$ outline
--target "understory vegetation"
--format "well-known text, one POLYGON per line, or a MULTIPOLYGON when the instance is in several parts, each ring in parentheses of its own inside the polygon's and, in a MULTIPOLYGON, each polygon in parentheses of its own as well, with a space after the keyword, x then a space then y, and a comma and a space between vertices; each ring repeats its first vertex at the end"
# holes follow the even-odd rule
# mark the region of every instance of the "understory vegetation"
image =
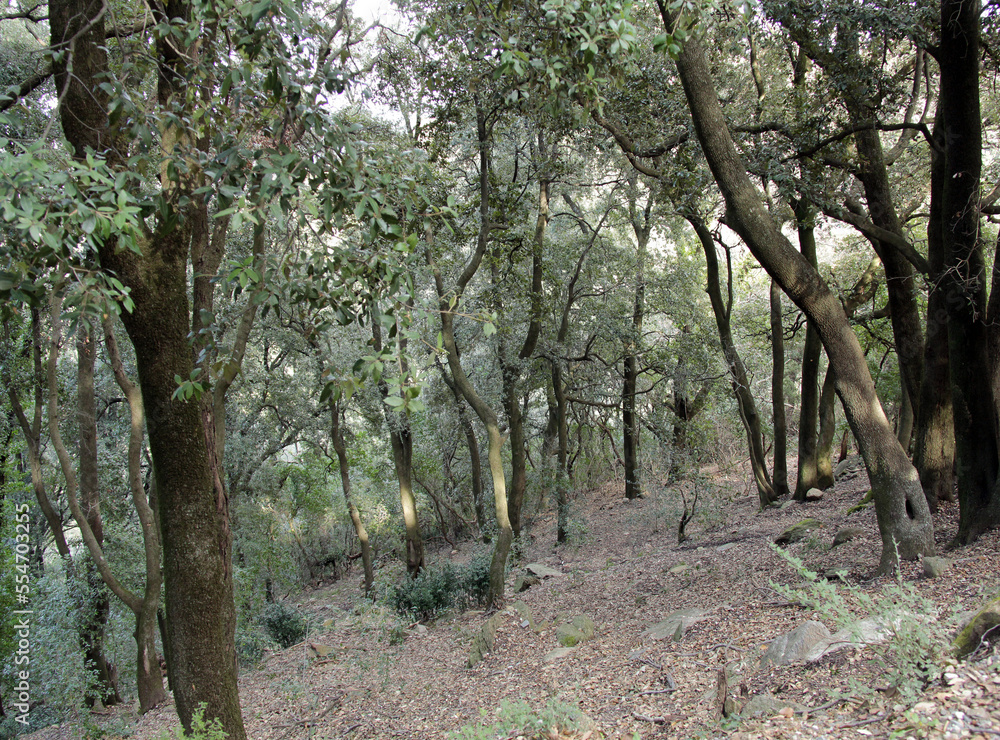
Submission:
MULTIPOLYGON (((906 563, 974 543, 1000 525, 1000 261, 996 257, 999 14, 967 0, 789 2, 661 0, 394 1, 375 22, 362 2, 270 0, 4 0, 0 31, 0 738, 135 702, 144 714, 172 699, 182 727, 191 732, 247 740, 239 677, 323 628, 300 600, 329 583, 351 583, 351 608, 380 610, 401 624, 435 620, 474 607, 494 615, 509 604, 513 569, 539 541, 557 558, 596 544, 580 502, 597 489, 627 501, 656 500, 640 527, 679 545, 724 520, 736 499, 753 498, 760 516, 821 499, 848 472, 866 478, 879 540, 872 576, 897 578, 906 563), (947 545, 934 525, 942 506, 958 511, 947 545)), ((841 625, 863 610, 892 634, 881 654, 907 699, 937 679, 944 641, 937 612, 904 581, 878 599, 856 584, 834 585, 792 560, 809 585, 794 597, 841 625)), ((531 725, 514 708, 504 733, 531 725)))

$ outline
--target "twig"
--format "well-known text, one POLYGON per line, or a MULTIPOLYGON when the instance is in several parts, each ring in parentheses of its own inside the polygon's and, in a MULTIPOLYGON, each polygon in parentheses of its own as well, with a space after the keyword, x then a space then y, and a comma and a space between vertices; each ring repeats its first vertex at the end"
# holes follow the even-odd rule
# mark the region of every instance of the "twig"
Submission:
POLYGON ((664 724, 668 721, 663 717, 652 717, 633 711, 632 716, 641 721, 643 721, 658 724, 664 724))
POLYGON ((350 726, 343 732, 343 737, 345 737, 351 733, 355 730, 363 726, 366 723, 357 723, 350 726))
POLYGON ((678 689, 674 686, 673 688, 669 688, 657 690, 651 690, 639 692, 637 696, 653 695, 657 695, 671 693, 678 689))
POLYGON ((887 718, 889 712, 883 712, 876 716, 865 720, 863 720, 854 722, 839 726, 839 729, 847 729, 875 723, 883 720, 887 718))
POLYGON ((816 707, 808 707, 803 709, 795 710, 798 713, 806 715, 827 710, 847 700, 839 698, 816 707))
POLYGON ((993 735, 1000 736, 1000 731, 995 730, 976 726, 970 725, 968 729, 974 733, 980 733, 993 735))

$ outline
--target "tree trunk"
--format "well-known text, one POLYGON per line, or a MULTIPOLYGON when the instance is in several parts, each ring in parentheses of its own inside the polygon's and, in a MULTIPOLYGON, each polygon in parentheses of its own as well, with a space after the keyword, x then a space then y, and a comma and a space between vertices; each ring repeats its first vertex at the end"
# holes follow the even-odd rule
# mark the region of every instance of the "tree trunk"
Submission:
POLYGON ((508 511, 506 484, 503 468, 501 451, 503 442, 496 414, 480 397, 464 371, 454 333, 454 312, 468 284, 479 268, 488 246, 490 229, 490 188, 489 184, 490 162, 490 134, 485 111, 476 99, 477 134, 479 151, 480 223, 475 252, 458 278, 453 292, 447 293, 441 271, 434 263, 430 234, 427 241, 426 259, 433 272, 438 301, 438 311, 441 319, 443 344, 453 380, 463 396, 486 427, 488 438, 488 459, 493 485, 498 531, 490 566, 490 584, 487 602, 491 607, 498 607, 503 603, 506 563, 513 537, 508 511))
MULTIPOLYGON (((760 193, 753 187, 732 140, 714 86, 703 47, 696 38, 689 38, 676 61, 699 141, 727 205, 727 220, 770 274, 816 326, 835 371, 837 387, 851 427, 860 446, 871 482, 883 545, 879 573, 890 573, 897 566, 897 557, 911 558, 934 553, 933 531, 929 511, 915 471, 895 437, 880 404, 862 352, 841 305, 807 260, 792 247, 765 210, 760 193)), ((663 0, 657 0, 666 31, 670 32, 676 26, 663 0)))
POLYGON ((784 394, 785 358, 781 302, 781 289, 773 278, 770 282, 770 320, 772 359, 772 414, 774 434, 772 486, 776 498, 781 499, 789 494, 787 467, 787 425, 784 394))
POLYGON ((331 403, 331 439, 338 461, 342 486, 343 495, 348 508, 351 520, 360 543, 364 573, 365 584, 364 589, 366 597, 372 593, 374 577, 372 557, 368 534, 364 526, 357 508, 353 502, 349 466, 346 450, 346 445, 340 424, 341 409, 337 403, 331 403))
POLYGON ((836 388, 835 377, 832 367, 828 367, 820 395, 819 410, 819 431, 817 439, 816 461, 817 481, 817 488, 825 490, 833 486, 835 482, 833 472, 832 454, 836 429, 836 388))
POLYGON ((638 379, 637 361, 642 349, 642 333, 645 303, 645 267, 647 248, 652 226, 651 215, 653 200, 652 190, 648 195, 645 207, 640 213, 636 206, 636 193, 638 178, 635 174, 630 181, 629 198, 629 217, 636 240, 636 252, 637 258, 631 334, 626 341, 623 369, 622 410, 623 440, 623 456, 626 499, 633 500, 641 495, 642 484, 639 454, 639 424, 636 417, 635 399, 638 379))
MULTIPOLYGON (((103 524, 100 509, 100 494, 98 483, 97 437, 94 373, 96 358, 95 340, 86 326, 81 325, 77 342, 77 392, 78 454, 80 497, 83 513, 99 545, 103 545, 103 524)), ((96 674, 96 694, 85 698, 89 706, 93 706, 98 698, 106 707, 121 703, 117 679, 117 669, 105 656, 103 646, 105 630, 110 611, 110 599, 95 565, 90 561, 85 564, 81 575, 88 584, 89 609, 85 610, 91 617, 81 630, 81 639, 84 646, 85 662, 96 674)))
POLYGON ((136 617, 135 639, 137 644, 136 681, 141 713, 145 713, 167 700, 156 645, 157 620, 162 582, 160 560, 161 550, 154 495, 146 496, 143 480, 141 461, 145 424, 145 417, 140 391, 125 373, 110 317, 104 324, 105 345, 114 376, 128 403, 130 414, 130 431, 127 460, 129 483, 133 504, 139 520, 144 544, 145 586, 141 602, 128 604, 136 617))
MULTIPOLYGON (((412 451, 413 445, 411 428, 405 411, 395 412, 383 403, 384 418, 389 429, 395 472, 397 479, 404 522, 407 571, 412 578, 416 577, 425 566, 423 544, 412 480, 412 451)), ((371 324, 374 350, 379 354, 383 348, 381 329, 377 313, 373 311, 371 318, 371 324)), ((383 401, 389 396, 389 387, 384 378, 380 378, 377 384, 383 401)), ((397 332, 397 341, 401 342, 400 357, 403 353, 405 345, 397 332)), ((408 370, 404 361, 401 371, 406 374, 408 370)))
POLYGON ((940 105, 943 116, 943 129, 947 134, 942 199, 942 238, 945 256, 943 283, 948 314, 949 361, 952 390, 960 514, 957 542, 970 543, 984 531, 1000 523, 1000 490, 998 486, 998 430, 997 411, 992 393, 989 333, 986 323, 986 277, 979 209, 982 144, 979 91, 979 62, 980 5, 978 1, 941 0, 940 105))
MULTIPOLYGON (((716 245, 709 230, 700 219, 692 215, 684 215, 695 230, 705 253, 707 266, 707 292, 711 302, 722 347, 732 381, 732 387, 737 401, 740 418, 747 436, 749 456, 761 508, 766 508, 777 500, 767 470, 760 419, 755 400, 750 390, 747 373, 732 336, 731 325, 732 285, 732 272, 728 269, 728 300, 723 300, 716 245)), ((731 265, 727 253, 727 269, 731 265)))
POLYGON ((211 439, 215 427, 207 427, 199 401, 175 399, 176 377, 189 378, 194 365, 188 338, 190 319, 187 312, 187 236, 179 225, 173 231, 157 233, 139 256, 109 247, 101 250, 102 268, 114 272, 131 291, 136 308, 122 317, 135 349, 159 499, 169 644, 169 662, 178 714, 186 728, 200 704, 206 704, 205 718, 218 718, 231 740, 245 740, 238 690, 234 636, 235 628, 228 498, 222 486, 211 439))
MULTIPOLYGON (((943 284, 944 256, 942 202, 945 160, 943 153, 946 145, 943 129, 942 114, 939 106, 934 125, 933 137, 940 149, 931 148, 931 191, 927 235, 930 290, 928 295, 924 365, 917 416, 914 459, 930 509, 936 512, 939 501, 954 501, 955 435, 949 365, 948 317, 947 300, 943 284)), ((990 298, 991 304, 1000 297, 1000 291, 993 289, 990 298)), ((995 325, 989 314, 987 324, 995 325)), ((990 358, 995 357, 991 347, 990 358)))
POLYGON ((466 438, 466 442, 470 457, 470 472, 472 492, 472 502, 480 534, 484 542, 489 542, 488 528, 483 499, 483 488, 481 458, 480 450, 474 426, 468 415, 462 395, 445 368, 438 364, 442 378, 451 391, 455 399, 459 420, 466 438))
MULTIPOLYGON (((818 382, 822 343, 813 321, 808 320, 802 358, 797 477, 794 499, 803 502, 809 489, 818 487, 819 477, 817 452, 820 391, 818 382)), ((816 212, 802 200, 795 204, 797 228, 801 252, 813 269, 818 267, 813 219, 816 212)))
POLYGON ((563 382, 561 361, 557 358, 551 360, 551 374, 552 386, 556 401, 557 437, 556 495, 557 517, 557 543, 561 544, 565 542, 568 534, 569 509, 568 492, 569 481, 568 460, 568 437, 567 400, 563 382))

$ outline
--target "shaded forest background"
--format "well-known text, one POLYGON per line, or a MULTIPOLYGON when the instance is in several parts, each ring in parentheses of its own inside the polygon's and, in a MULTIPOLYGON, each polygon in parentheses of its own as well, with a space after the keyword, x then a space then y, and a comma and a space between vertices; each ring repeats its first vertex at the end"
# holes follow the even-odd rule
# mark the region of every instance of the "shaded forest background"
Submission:
MULTIPOLYGON (((347 3, 302 7, 278 1, 133 3, 54 0, 47 5, 8 5, 0 22, 0 180, 3 415, 0 426, 3 501, 0 654, 13 655, 18 595, 32 599, 32 728, 92 707, 136 700, 144 711, 163 702, 169 687, 187 728, 201 704, 235 740, 244 737, 236 678, 296 617, 287 602, 307 586, 363 573, 360 597, 393 601, 428 585, 431 547, 481 540, 462 590, 486 607, 500 607, 525 534, 569 544, 587 526, 574 506, 578 492, 614 483, 628 500, 745 460, 760 509, 833 485, 833 464, 857 450, 866 465, 882 541, 878 574, 898 573, 899 561, 935 554, 932 513, 942 501, 959 501, 956 544, 968 544, 1000 522, 997 402, 1000 293, 995 290, 995 11, 970 3, 581 3, 399 3, 394 23, 365 24, 347 3), (410 579, 396 584, 382 573, 401 559, 410 579), (551 532, 534 522, 553 511, 551 532)), ((0 674, 0 718, 8 735, 17 729, 15 663, 7 659, 0 674)), ((695 512, 686 499, 678 503, 673 537, 695 512)))

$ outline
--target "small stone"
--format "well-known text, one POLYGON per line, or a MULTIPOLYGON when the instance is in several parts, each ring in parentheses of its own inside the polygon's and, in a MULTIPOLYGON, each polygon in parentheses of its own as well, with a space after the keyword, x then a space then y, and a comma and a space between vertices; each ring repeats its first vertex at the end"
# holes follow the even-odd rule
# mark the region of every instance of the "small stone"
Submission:
POLYGON ((807 501, 821 501, 824 497, 825 494, 823 490, 816 488, 811 488, 806 492, 805 499, 807 501))
POLYGON ((538 585, 542 582, 538 577, 529 575, 522 575, 517 578, 514 584, 513 589, 515 593, 520 593, 525 591, 534 586, 538 585))
POLYGON ((719 546, 715 548, 717 552, 724 552, 736 546, 736 542, 730 542, 719 546))
POLYGON ((809 620, 790 632, 775 638, 770 645, 766 653, 761 659, 761 666, 769 664, 779 666, 807 660, 809 656, 829 645, 831 635, 828 629, 820 622, 809 620))
POLYGON ((784 545, 798 542, 802 540, 812 531, 823 526, 819 520, 812 518, 806 518, 789 527, 774 540, 775 544, 784 545))
POLYGON ((669 573, 674 574, 679 574, 689 569, 690 566, 684 563, 681 563, 669 569, 669 573))
POLYGON ((951 566, 951 562, 948 558, 935 556, 931 556, 922 558, 923 569, 924 575, 929 578, 935 578, 939 577, 951 566))
POLYGON ((865 529, 858 527, 844 527, 837 531, 832 544, 830 548, 835 548, 842 544, 862 536, 867 533, 865 529))
POLYGON ((790 707, 783 707, 777 714, 782 717, 786 719, 791 719, 794 715, 794 710, 790 707))
POLYGON ((562 572, 539 563, 532 563, 525 566, 526 570, 530 573, 541 578, 563 576, 562 572))
POLYGON ((568 656, 574 652, 576 648, 572 647, 563 647, 552 650, 543 657, 543 662, 550 663, 559 660, 568 656))

